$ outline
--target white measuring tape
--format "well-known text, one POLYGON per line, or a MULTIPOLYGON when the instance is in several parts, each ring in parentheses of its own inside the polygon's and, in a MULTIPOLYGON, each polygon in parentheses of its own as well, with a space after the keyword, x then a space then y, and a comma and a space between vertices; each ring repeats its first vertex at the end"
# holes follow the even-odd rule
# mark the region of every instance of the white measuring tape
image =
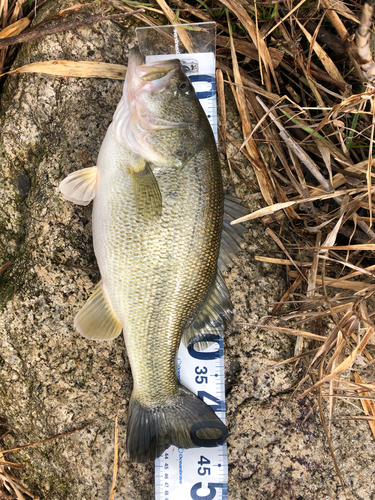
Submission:
MULTIPOLYGON (((228 476, 227 453, 226 443, 222 445, 210 448, 204 447, 185 450, 174 446, 169 447, 155 462, 155 500, 227 500, 228 476)), ((225 384, 224 365, 223 332, 213 331, 214 337, 210 336, 210 343, 213 337, 216 341, 204 350, 197 350, 193 338, 187 347, 181 345, 178 352, 177 373, 181 383, 197 395, 214 410, 218 417, 225 423, 225 384)), ((146 64, 157 60, 180 59, 184 71, 192 82, 201 104, 209 120, 217 142, 217 114, 215 68, 215 54, 210 53, 198 53, 146 56, 146 64)))
MULTIPOLYGON (((173 446, 169 447, 160 458, 155 461, 155 500, 226 500, 228 479, 227 454, 226 444, 210 448, 193 448, 187 450, 173 446)), ((196 394, 212 408, 221 420, 225 421, 224 349, 222 336, 217 335, 215 343, 203 351, 195 350, 194 339, 189 343, 188 348, 182 345, 178 351, 177 372, 182 384, 196 394)))

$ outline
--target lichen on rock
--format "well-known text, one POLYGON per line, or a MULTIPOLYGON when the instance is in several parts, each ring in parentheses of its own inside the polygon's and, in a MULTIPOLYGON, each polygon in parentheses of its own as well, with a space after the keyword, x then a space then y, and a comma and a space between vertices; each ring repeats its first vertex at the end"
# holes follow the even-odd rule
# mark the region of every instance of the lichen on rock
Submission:
MULTIPOLYGON (((21 482, 43 500, 103 500, 108 498, 112 478, 114 418, 118 413, 120 456, 116 500, 148 500, 154 497, 153 464, 134 464, 129 462, 125 452, 127 408, 132 386, 130 367, 126 357, 122 337, 107 343, 89 342, 73 329, 73 318, 93 290, 99 279, 91 238, 91 207, 76 206, 63 200, 58 191, 59 182, 71 171, 94 165, 102 141, 122 92, 122 82, 105 79, 64 78, 38 74, 9 75, 4 88, 1 105, 0 222, 0 263, 13 262, 0 281, 0 414, 6 417, 15 432, 5 438, 6 446, 20 445, 40 440, 94 422, 86 429, 63 438, 17 452, 12 458, 25 465, 21 482)), ((264 371, 267 366, 292 356, 294 340, 277 332, 255 330, 247 326, 270 312, 285 290, 284 274, 280 268, 253 260, 256 253, 279 254, 259 223, 250 223, 238 264, 225 275, 234 305, 234 319, 226 334, 227 406, 228 407, 229 499, 295 499, 352 498, 350 490, 339 489, 322 431, 314 415, 304 422, 312 404, 309 400, 287 401, 299 375, 294 366, 285 366, 277 370, 264 371)), ((135 22, 129 19, 126 30, 113 23, 104 22, 23 44, 15 66, 50 59, 91 60, 126 64, 128 49, 135 44, 135 22)), ((360 446, 359 438, 351 448, 339 437, 336 445, 346 449, 342 467, 358 498, 371 498, 360 482, 360 475, 353 473, 352 461, 360 446)), ((42 8, 36 21, 74 4, 76 0, 50 0, 42 8)), ((347 431, 354 440, 357 432, 368 433, 366 425, 347 425, 347 431)), ((233 193, 232 178, 223 164, 226 190, 233 193)), ((361 464, 375 456, 375 449, 371 443, 361 464)), ((236 160, 252 176, 249 164, 240 154, 236 160)), ((237 194, 244 194, 242 185, 237 183, 237 194)), ((227 112, 236 121, 235 109, 227 112)))

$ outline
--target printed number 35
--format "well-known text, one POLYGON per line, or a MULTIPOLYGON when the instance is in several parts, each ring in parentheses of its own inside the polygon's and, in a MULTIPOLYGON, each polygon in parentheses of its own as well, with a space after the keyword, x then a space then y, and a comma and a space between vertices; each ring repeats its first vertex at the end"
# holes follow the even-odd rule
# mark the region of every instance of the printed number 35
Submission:
POLYGON ((208 383, 208 378, 198 374, 206 374, 208 370, 207 371, 207 367, 203 367, 201 370, 199 366, 198 365, 195 369, 195 373, 199 375, 195 377, 195 381, 197 384, 208 383))

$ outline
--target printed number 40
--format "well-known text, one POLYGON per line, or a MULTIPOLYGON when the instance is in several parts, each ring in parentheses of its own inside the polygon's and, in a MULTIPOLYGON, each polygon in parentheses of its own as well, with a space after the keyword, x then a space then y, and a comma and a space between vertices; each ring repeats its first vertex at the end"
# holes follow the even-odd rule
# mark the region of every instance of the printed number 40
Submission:
POLYGON ((191 499, 194 500, 212 500, 215 498, 216 494, 217 493, 216 488, 223 488, 223 484, 221 483, 208 483, 206 487, 210 490, 208 494, 203 496, 198 495, 198 489, 199 491, 202 487, 202 483, 200 482, 194 485, 191 490, 191 499))

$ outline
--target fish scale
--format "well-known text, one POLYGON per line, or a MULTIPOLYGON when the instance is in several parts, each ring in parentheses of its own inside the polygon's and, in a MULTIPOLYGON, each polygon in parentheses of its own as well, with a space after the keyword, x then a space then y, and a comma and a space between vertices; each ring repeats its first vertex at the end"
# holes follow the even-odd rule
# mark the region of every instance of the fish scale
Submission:
MULTIPOLYGON (((162 220, 156 222, 138 218, 131 181, 121 153, 117 153, 118 146, 109 131, 104 142, 98 161, 100 181, 93 209, 93 225, 101 229, 94 232, 94 247, 105 288, 116 315, 124 327, 127 351, 132 367, 135 391, 140 399, 160 399, 160 386, 171 395, 176 391, 177 384, 174 375, 175 358, 183 328, 189 319, 196 313, 215 277, 221 230, 223 188, 220 176, 204 168, 212 155, 209 151, 203 150, 182 168, 155 169, 155 173, 164 201, 173 193, 173 202, 163 204, 162 220), (113 156, 116 160, 117 155, 122 159, 116 163, 116 168, 107 168, 113 156)), ((129 155, 129 162, 134 163, 138 159, 136 155, 129 155)))

